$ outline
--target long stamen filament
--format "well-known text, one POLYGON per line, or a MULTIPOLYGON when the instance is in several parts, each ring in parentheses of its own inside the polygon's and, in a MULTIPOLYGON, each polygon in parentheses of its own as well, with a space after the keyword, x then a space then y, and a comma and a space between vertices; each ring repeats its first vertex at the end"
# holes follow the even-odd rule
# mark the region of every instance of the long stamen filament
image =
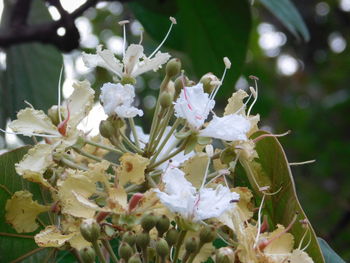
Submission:
POLYGON ((0 128, 0 131, 6 134, 18 135, 29 136, 33 136, 52 138, 58 138, 62 136, 57 135, 41 134, 36 133, 32 133, 29 135, 23 133, 17 132, 11 132, 4 130, 0 128))
POLYGON ((254 144, 255 143, 259 141, 264 138, 269 137, 282 137, 287 135, 291 133, 291 132, 289 129, 287 132, 279 134, 264 134, 260 136, 256 137, 258 138, 253 139, 254 144))
POLYGON ((265 198, 266 195, 264 193, 260 206, 259 205, 258 216, 258 228, 257 226, 258 231, 256 236, 254 244, 254 249, 257 246, 259 239, 261 228, 261 212, 265 198))
POLYGON ((258 89, 257 80, 258 79, 254 78, 255 86, 255 90, 252 92, 254 97, 254 100, 250 106, 247 113, 247 116, 249 116, 252 109, 256 102, 258 98, 258 89))
POLYGON ((166 35, 163 40, 159 45, 152 53, 148 58, 149 58, 149 59, 155 55, 165 42, 170 34, 172 29, 173 25, 177 23, 176 22, 175 18, 171 17, 170 18, 171 24, 166 35))
POLYGON ((297 162, 289 163, 290 166, 297 166, 306 164, 310 164, 316 162, 315 158, 314 160, 310 160, 302 162, 297 162))
POLYGON ((200 188, 201 190, 205 185, 205 184, 208 174, 209 167, 211 159, 209 157, 208 160, 206 168, 204 177, 200 188))
POLYGON ((123 28, 123 57, 125 57, 126 51, 126 26, 124 26, 130 22, 127 20, 123 20, 118 23, 118 24, 122 26, 123 28))
POLYGON ((60 71, 58 86, 58 111, 59 123, 63 122, 62 121, 61 112, 61 84, 63 72, 63 64, 60 71))

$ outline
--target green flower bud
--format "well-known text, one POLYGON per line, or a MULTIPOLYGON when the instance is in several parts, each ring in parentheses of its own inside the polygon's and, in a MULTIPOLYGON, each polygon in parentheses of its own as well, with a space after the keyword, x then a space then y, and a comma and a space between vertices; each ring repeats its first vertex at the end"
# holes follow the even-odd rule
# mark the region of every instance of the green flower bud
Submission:
POLYGON ((147 247, 147 253, 149 261, 155 261, 156 253, 156 251, 154 247, 147 247))
POLYGON ((122 241, 127 243, 131 246, 133 246, 134 245, 136 240, 135 241, 136 237, 135 234, 133 232, 129 231, 127 232, 125 232, 122 238, 122 241))
POLYGON ((194 237, 190 237, 192 238, 187 239, 185 243, 185 248, 188 254, 190 254, 196 251, 197 251, 199 245, 198 238, 194 237))
POLYGON ((204 244, 207 243, 212 242, 216 237, 216 229, 214 227, 204 226, 201 230, 199 234, 200 242, 204 244))
POLYGON ((149 232, 156 224, 157 220, 157 218, 153 213, 149 213, 149 214, 143 216, 141 220, 141 225, 145 232, 149 232))
POLYGON ((205 92, 209 94, 218 86, 220 82, 218 78, 213 74, 211 73, 206 73, 200 80, 200 82, 203 84, 203 88, 205 92))
POLYGON ((156 228, 158 232, 158 236, 162 237, 164 233, 168 230, 170 226, 170 222, 169 218, 165 215, 162 215, 158 220, 156 224, 156 228))
POLYGON ((91 247, 85 247, 79 251, 80 256, 82 259, 84 263, 94 263, 95 261, 96 254, 94 249, 91 247))
POLYGON ((215 262, 218 263, 227 263, 234 262, 235 260, 235 254, 233 250, 231 248, 227 247, 222 247, 216 251, 215 262))
POLYGON ((160 104, 162 108, 167 108, 171 106, 173 102, 173 95, 166 91, 165 91, 161 93, 159 99, 160 104))
POLYGON ((169 253, 169 247, 168 243, 163 239, 161 237, 156 243, 156 251, 158 255, 162 258, 165 258, 169 253))
POLYGON ((220 161, 224 164, 228 164, 236 158, 236 153, 234 149, 229 147, 230 148, 225 148, 220 154, 220 161))
POLYGON ((119 247, 118 252, 119 256, 127 262, 129 258, 133 255, 134 251, 133 250, 129 244, 125 242, 122 242, 119 247))
POLYGON ((183 83, 183 78, 184 77, 180 76, 177 78, 176 79, 174 83, 175 91, 175 100, 178 97, 181 92, 182 89, 184 88, 183 83))
POLYGON ((123 77, 120 82, 122 83, 120 84, 126 85, 124 84, 128 84, 135 85, 136 83, 136 79, 130 76, 123 76, 123 77))
POLYGON ((177 241, 179 236, 179 232, 174 228, 172 228, 168 230, 166 234, 165 239, 168 243, 169 247, 170 246, 174 245, 177 241))
POLYGON ((170 79, 171 78, 174 77, 180 73, 181 69, 181 61, 179 59, 175 58, 173 58, 167 63, 166 68, 166 73, 170 79))
POLYGON ((94 242, 99 239, 100 233, 100 226, 96 221, 95 219, 86 219, 81 223, 80 227, 80 231, 85 240, 89 241, 90 242, 94 242))
POLYGON ((109 120, 103 120, 100 122, 99 129, 101 136, 105 137, 106 138, 110 138, 115 132, 114 128, 112 124, 109 120))
POLYGON ((142 263, 142 262, 139 255, 137 254, 134 255, 126 262, 131 263, 142 263))
POLYGON ((144 233, 140 233, 136 235, 136 245, 140 247, 142 249, 144 249, 149 245, 150 241, 150 237, 149 233, 143 232, 144 233))

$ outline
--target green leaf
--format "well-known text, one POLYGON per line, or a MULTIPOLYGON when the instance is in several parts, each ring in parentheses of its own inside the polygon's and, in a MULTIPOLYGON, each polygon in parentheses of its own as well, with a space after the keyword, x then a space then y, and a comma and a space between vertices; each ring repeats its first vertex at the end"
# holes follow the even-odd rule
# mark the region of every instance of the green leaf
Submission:
POLYGON ((151 5, 147 0, 130 2, 129 5, 136 16, 145 28, 146 32, 159 42, 163 39, 170 23, 169 19, 169 15, 174 16, 177 20, 177 24, 170 36, 165 45, 169 47, 183 52, 188 55, 193 67, 194 71, 199 79, 205 73, 212 72, 220 78, 224 69, 223 57, 228 57, 232 63, 232 67, 227 73, 222 90, 220 92, 221 95, 230 95, 233 90, 233 86, 235 82, 240 75, 245 59, 251 27, 251 16, 248 1, 231 1, 219 0, 215 1, 207 0, 178 0, 176 6, 163 5, 164 12, 160 12, 163 3, 156 1, 150 1, 159 6, 156 8, 149 7, 151 5))
MULTIPOLYGON (((23 262, 43 262, 42 260, 48 253, 49 249, 39 250, 33 238, 24 238, 12 236, 6 236, 1 233, 18 234, 11 226, 10 224, 5 223, 5 209, 6 201, 11 197, 7 191, 14 192, 25 189, 29 190, 33 195, 33 200, 37 200, 43 205, 43 200, 39 185, 23 180, 15 171, 15 163, 19 162, 30 147, 25 146, 14 150, 0 155, 0 186, 1 184, 0 193, 0 221, 4 223, 0 223, 0 262, 10 262, 34 250, 38 252, 27 258, 23 262)), ((32 233, 22 235, 34 237, 32 233)))
MULTIPOLYGON (((60 70, 63 63, 62 56, 55 48, 49 45, 45 45, 36 43, 30 44, 23 44, 11 46, 5 50, 6 54, 6 70, 0 76, 1 86, 0 113, 2 113, 0 127, 4 127, 8 118, 13 119, 18 111, 26 105, 22 102, 25 100, 31 103, 35 108, 39 108, 46 111, 50 106, 56 103, 57 93, 57 86, 60 70)), ((31 24, 52 20, 46 7, 44 1, 33 1, 31 10, 28 21, 31 24)), ((8 22, 8 16, 2 19, 2 27, 5 28, 8 22)), ((8 14, 11 6, 5 4, 4 14, 8 14)))
POLYGON ((274 15, 283 23, 288 30, 298 38, 299 38, 299 33, 303 37, 305 41, 309 41, 310 35, 302 17, 294 5, 290 0, 260 0, 263 5, 274 15))
POLYGON ((318 238, 318 241, 322 251, 326 263, 344 263, 346 262, 342 259, 340 257, 328 244, 326 241, 321 238, 318 238))
MULTIPOLYGON (((295 186, 289 164, 284 151, 278 140, 274 137, 267 137, 260 140, 256 143, 256 150, 259 156, 258 162, 249 162, 244 160, 240 160, 256 196, 262 195, 254 181, 258 181, 259 187, 269 186, 269 192, 276 194, 266 196, 264 210, 267 214, 270 220, 271 225, 281 224, 285 226, 289 225, 293 219, 296 213, 298 213, 298 220, 293 226, 290 231, 295 238, 295 243, 298 245, 306 230, 299 221, 307 218, 301 206, 297 197, 295 186)), ((311 238, 311 242, 306 251, 312 257, 314 262, 321 263, 325 262, 314 231, 310 224, 311 238)), ((269 133, 262 131, 258 131, 252 135, 252 138, 269 133)), ((302 244, 305 246, 307 241, 302 244)))

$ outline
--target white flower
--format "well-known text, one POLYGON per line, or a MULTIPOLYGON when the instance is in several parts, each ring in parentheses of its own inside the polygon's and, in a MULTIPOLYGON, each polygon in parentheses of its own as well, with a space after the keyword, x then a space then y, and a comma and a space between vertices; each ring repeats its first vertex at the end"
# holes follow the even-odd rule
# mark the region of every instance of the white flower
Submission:
POLYGON ((170 56, 168 53, 157 52, 153 58, 147 57, 143 52, 144 50, 142 45, 131 44, 127 49, 123 58, 122 62, 118 59, 115 56, 110 50, 106 49, 102 50, 102 46, 100 45, 97 47, 96 54, 89 54, 83 53, 82 56, 84 62, 87 67, 92 68, 98 66, 102 67, 114 73, 120 78, 124 76, 135 77, 148 71, 153 70, 157 70, 165 63, 169 60, 170 56))
POLYGON ((186 119, 189 124, 195 129, 198 130, 204 123, 215 104, 215 101, 212 99, 210 99, 208 94, 204 92, 202 83, 198 83, 197 85, 190 87, 184 87, 175 103, 175 115, 182 118, 186 119))
POLYGON ((165 185, 164 193, 158 189, 154 190, 157 194, 161 202, 171 211, 175 213, 178 213, 185 218, 195 222, 211 218, 218 217, 226 211, 234 207, 234 201, 239 201, 239 193, 231 192, 229 188, 220 185, 215 189, 202 187, 199 191, 188 181, 184 178, 185 173, 177 168, 168 168, 163 175, 162 179, 165 185))
POLYGON ((105 113, 110 116, 111 115, 116 114, 120 117, 125 118, 131 118, 137 115, 142 116, 144 111, 138 109, 135 107, 131 106, 134 100, 135 95, 134 86, 129 84, 123 85, 119 83, 117 84, 110 83, 106 83, 102 86, 101 91, 100 100, 101 100, 105 113))
POLYGON ((251 127, 250 121, 246 118, 241 115, 235 114, 232 114, 222 117, 213 116, 213 118, 209 123, 207 127, 199 132, 200 135, 206 137, 211 137, 228 141, 236 141, 240 140, 244 141, 247 140, 247 135, 246 135, 249 131, 251 127))

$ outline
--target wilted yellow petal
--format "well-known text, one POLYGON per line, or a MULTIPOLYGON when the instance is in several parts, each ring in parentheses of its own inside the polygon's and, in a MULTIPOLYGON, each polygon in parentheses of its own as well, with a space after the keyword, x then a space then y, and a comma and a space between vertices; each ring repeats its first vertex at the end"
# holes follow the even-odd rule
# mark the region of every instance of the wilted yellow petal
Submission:
POLYGON ((77 249, 78 250, 88 246, 91 246, 91 243, 85 240, 82 236, 80 232, 80 225, 82 221, 81 219, 77 219, 71 216, 65 215, 61 222, 62 230, 64 233, 68 233, 71 237, 69 241, 68 241, 72 247, 77 249))
MULTIPOLYGON (((294 244, 294 238, 292 234, 288 233, 284 233, 284 234, 275 240, 270 243, 264 250, 264 253, 269 254, 286 254, 291 252, 293 248, 294 244)), ((272 232, 267 234, 263 234, 262 237, 264 237, 264 236, 269 240, 270 240, 280 233, 284 231, 285 227, 281 225, 277 225, 277 229, 272 232)))
POLYGON ((70 112, 70 118, 68 124, 70 128, 75 128, 79 124, 81 120, 87 116, 93 105, 94 99, 94 90, 90 87, 90 83, 86 80, 85 81, 74 83, 73 86, 74 90, 70 97, 66 101, 68 108, 70 112))
POLYGON ((34 239, 38 246, 43 247, 60 247, 66 242, 70 240, 74 235, 75 234, 69 234, 65 235, 61 233, 61 231, 55 226, 52 225, 48 226, 43 230, 39 233, 35 235, 34 239))
POLYGON ((127 194, 125 190, 120 186, 117 188, 111 188, 109 194, 108 203, 108 207, 115 213, 121 213, 126 211, 128 207, 127 198, 127 194))
POLYGON ((39 214, 45 212, 49 210, 49 206, 44 206, 37 203, 37 201, 33 201, 32 198, 33 195, 27 191, 19 191, 15 192, 11 199, 7 200, 5 208, 6 213, 5 215, 6 221, 12 225, 18 233, 27 232, 32 232, 36 230, 38 226, 36 219, 39 214))
POLYGON ((43 174, 49 166, 54 163, 52 157, 52 151, 54 146, 47 144, 38 144, 30 149, 20 162, 16 164, 16 172, 24 178, 30 181, 34 182, 39 183, 47 187, 52 187, 45 178, 44 180, 43 174))
POLYGON ((260 122, 260 115, 258 114, 256 115, 251 115, 247 118, 249 118, 250 126, 251 128, 247 134, 248 137, 259 130, 258 125, 259 120, 260 122))
POLYGON ((79 232, 75 232, 73 236, 69 241, 69 242, 71 246, 79 251, 81 249, 85 247, 91 246, 92 244, 84 239, 80 233, 80 230, 79 232))
POLYGON ((12 121, 9 126, 14 132, 18 132, 31 137, 33 133, 55 135, 59 137, 61 136, 57 129, 57 127, 53 124, 51 120, 44 112, 40 110, 36 110, 32 108, 26 108, 19 111, 17 115, 17 120, 12 121))
POLYGON ((150 162, 149 159, 143 157, 137 154, 129 153, 125 153, 120 159, 121 166, 119 167, 118 172, 119 184, 124 185, 129 182, 137 184, 142 184, 145 180, 145 176, 144 172, 150 162))
POLYGON ((225 108, 224 114, 225 116, 227 115, 237 113, 235 114, 240 114, 244 113, 245 109, 243 101, 244 98, 248 97, 248 94, 243 90, 241 89, 236 92, 232 94, 231 98, 228 99, 228 103, 226 107, 225 108))
POLYGON ((142 214, 146 212, 151 211, 156 214, 160 215, 161 214, 169 215, 173 216, 173 214, 168 211, 165 207, 159 200, 158 196, 157 195, 153 190, 152 188, 144 193, 142 198, 139 202, 135 209, 133 211, 134 214, 142 214))
POLYGON ((301 250, 297 249, 294 249, 292 253, 288 259, 289 259, 288 263, 314 263, 314 262, 307 253, 301 250))
POLYGON ((205 153, 199 153, 197 154, 186 161, 184 162, 183 167, 183 171, 185 172, 185 176, 187 180, 191 182, 194 187, 199 188, 201 185, 206 172, 209 159, 208 155, 205 153))
POLYGON ((239 142, 239 148, 235 151, 239 152, 239 156, 240 158, 248 161, 252 161, 256 158, 258 158, 258 155, 255 149, 255 145, 254 141, 250 140, 247 141, 239 142))

